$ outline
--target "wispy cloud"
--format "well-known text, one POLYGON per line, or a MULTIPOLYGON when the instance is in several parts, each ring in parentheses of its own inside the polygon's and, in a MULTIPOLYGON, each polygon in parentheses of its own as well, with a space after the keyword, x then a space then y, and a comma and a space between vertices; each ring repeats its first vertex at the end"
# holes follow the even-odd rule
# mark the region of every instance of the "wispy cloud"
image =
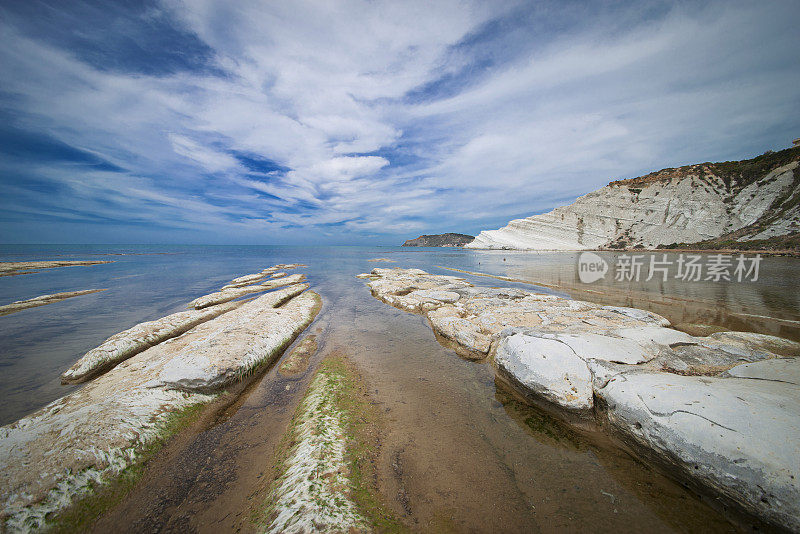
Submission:
POLYGON ((0 185, 0 239, 7 241, 103 241, 216 242, 397 242, 409 232, 475 231, 560 205, 615 178, 632 176, 661 167, 707 160, 735 159, 786 146, 800 129, 799 5, 788 0, 761 3, 712 1, 696 4, 677 2, 387 2, 376 1, 240 2, 166 0, 138 5, 34 0, 0 6, 0 185))

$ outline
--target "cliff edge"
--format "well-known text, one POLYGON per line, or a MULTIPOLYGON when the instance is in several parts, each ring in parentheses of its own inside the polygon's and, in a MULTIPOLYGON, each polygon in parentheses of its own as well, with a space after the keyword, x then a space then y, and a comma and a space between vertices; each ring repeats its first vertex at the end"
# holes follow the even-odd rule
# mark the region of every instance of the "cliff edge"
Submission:
POLYGON ((606 248, 655 248, 685 244, 699 244, 732 248, 753 248, 754 244, 782 243, 784 248, 795 248, 800 241, 800 146, 777 152, 768 152, 753 159, 735 162, 705 163, 665 169, 632 179, 611 182, 607 186, 578 198, 575 202, 547 213, 516 220, 497 230, 482 231, 466 248, 500 249, 572 250, 606 248))

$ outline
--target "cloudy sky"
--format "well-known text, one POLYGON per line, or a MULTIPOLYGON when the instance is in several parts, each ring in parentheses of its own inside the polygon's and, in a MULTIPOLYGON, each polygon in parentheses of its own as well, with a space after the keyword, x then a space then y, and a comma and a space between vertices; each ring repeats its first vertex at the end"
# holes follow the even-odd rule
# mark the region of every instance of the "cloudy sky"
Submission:
POLYGON ((474 232, 502 226, 510 219, 548 211, 610 181, 680 164, 745 158, 787 147, 800 133, 800 1, 634 2, 394 1, 321 0, 317 1, 179 0, 110 2, 47 0, 3 0, 0 13, 0 242, 126 243, 393 244, 422 233, 474 232))

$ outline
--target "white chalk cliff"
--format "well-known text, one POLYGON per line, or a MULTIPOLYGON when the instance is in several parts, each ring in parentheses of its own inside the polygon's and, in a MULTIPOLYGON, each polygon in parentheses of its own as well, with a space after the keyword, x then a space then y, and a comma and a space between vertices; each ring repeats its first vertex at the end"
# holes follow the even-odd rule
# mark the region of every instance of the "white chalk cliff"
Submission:
POLYGON ((466 248, 495 249, 580 250, 584 249, 632 247, 638 245, 650 248, 677 243, 692 243, 724 237, 741 241, 772 238, 800 232, 800 168, 800 148, 793 148, 738 162, 706 163, 659 171, 638 178, 613 182, 602 188, 580 197, 573 203, 544 214, 513 220, 506 226, 497 230, 482 231, 466 248))

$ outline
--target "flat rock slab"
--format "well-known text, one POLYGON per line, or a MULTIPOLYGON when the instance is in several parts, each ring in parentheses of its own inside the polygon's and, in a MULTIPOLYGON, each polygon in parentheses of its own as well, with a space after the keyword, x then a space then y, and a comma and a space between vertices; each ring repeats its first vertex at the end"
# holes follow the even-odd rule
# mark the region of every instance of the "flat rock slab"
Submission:
POLYGON ((221 304, 198 310, 183 311, 152 321, 140 323, 131 328, 110 337, 99 346, 89 351, 70 368, 61 375, 61 383, 79 383, 84 382, 106 371, 121 362, 159 343, 182 334, 200 324, 239 307, 244 302, 238 301, 221 304))
MULTIPOLYGON (((625 439, 667 464, 673 476, 678 474, 773 524, 800 532, 800 386, 776 381, 688 376, 661 373, 629 372, 617 376, 595 392, 608 405, 608 420, 625 439)), ((796 373, 800 362, 792 359, 796 373)))
POLYGON ((142 385, 145 380, 138 369, 128 367, 124 363, 73 393, 59 399, 17 422, 0 428, 0 520, 5 519, 8 532, 25 532, 38 529, 43 525, 47 514, 58 511, 69 505, 72 499, 106 476, 113 476, 132 462, 140 450, 159 436, 170 414, 195 404, 209 401, 211 397, 162 388, 147 388, 142 385))
POLYGON ((69 298, 108 290, 106 289, 92 289, 85 290, 44 295, 29 299, 14 302, 10 304, 0 306, 0 316, 2 316, 21 311, 25 309, 42 306, 53 303, 62 301, 69 298))
POLYGON ((279 278, 286 276, 287 273, 283 272, 276 272, 282 269, 288 270, 306 266, 302 264, 280 264, 264 269, 261 272, 242 276, 234 279, 229 283, 222 287, 222 290, 225 290, 235 288, 240 288, 253 285, 257 282, 262 282, 266 277, 279 278))
POLYGON ((239 282, 233 282, 222 286, 221 290, 223 291, 236 288, 240 288, 253 285, 257 282, 260 283, 269 275, 264 273, 264 275, 260 275, 256 278, 250 280, 239 282))
POLYGON ((604 427, 609 425, 646 458, 666 466, 669 472, 771 524, 800 532, 800 358, 780 356, 800 353, 800 344, 772 336, 742 332, 717 332, 701 338, 669 328, 667 319, 642 309, 599 305, 515 289, 475 287, 462 279, 428 274, 417 269, 376 269, 364 276, 373 296, 398 308, 427 315, 433 330, 456 346, 458 354, 491 356, 498 375, 532 402, 595 420, 604 427), (600 409, 594 405, 595 399, 602 399, 600 409))
POLYGON ((202 309, 207 307, 231 301, 250 294, 262 292, 279 287, 285 286, 302 282, 306 278, 301 274, 296 274, 275 280, 271 280, 255 285, 247 285, 243 287, 231 287, 198 298, 189 303, 188 308, 202 309))
POLYGON ((110 260, 60 260, 56 261, 36 261, 14 262, 0 262, 0 276, 11 276, 19 274, 30 274, 39 269, 46 269, 62 267, 82 266, 86 266, 110 263, 114 262, 110 260))
MULTIPOLYGON (((146 384, 150 387, 164 387, 192 392, 208 393, 219 390, 237 381, 259 365, 272 362, 310 323, 313 316, 312 311, 320 300, 315 293, 305 293, 294 298, 280 308, 272 309, 277 298, 286 297, 274 291, 242 306, 238 313, 223 315, 212 323, 205 323, 197 328, 192 342, 184 346, 165 362, 159 370, 148 374, 155 377, 146 384)), ((305 289, 306 283, 301 285, 280 290, 288 295, 299 293, 305 289)))
POLYGON ((303 267, 307 267, 307 265, 298 263, 292 264, 278 264, 272 267, 263 270, 262 272, 268 273, 283 270, 290 270, 303 267))
POLYGON ((586 410, 592 407, 592 376, 584 360, 577 356, 569 346, 557 340, 520 334, 512 334, 502 339, 495 358, 498 368, 506 379, 514 383, 521 389, 539 398, 543 398, 570 410, 586 410))
POLYGON ((241 276, 234 279, 229 283, 236 284, 243 283, 246 285, 258 280, 263 279, 267 273, 262 272, 248 275, 241 276))
POLYGON ((780 358, 739 365, 732 368, 725 372, 721 376, 781 382, 800 386, 800 361, 795 357, 790 358, 780 358))
POLYGON ((218 390, 247 374, 255 367, 278 357, 283 349, 312 321, 320 306, 319 296, 312 292, 300 293, 309 286, 302 284, 265 294, 197 327, 136 354, 74 392, 14 423, 0 428, 0 517, 9 531, 25 531, 42 527, 47 514, 61 510, 93 484, 103 482, 134 461, 140 451, 161 434, 170 415, 194 404, 208 402, 218 390))

